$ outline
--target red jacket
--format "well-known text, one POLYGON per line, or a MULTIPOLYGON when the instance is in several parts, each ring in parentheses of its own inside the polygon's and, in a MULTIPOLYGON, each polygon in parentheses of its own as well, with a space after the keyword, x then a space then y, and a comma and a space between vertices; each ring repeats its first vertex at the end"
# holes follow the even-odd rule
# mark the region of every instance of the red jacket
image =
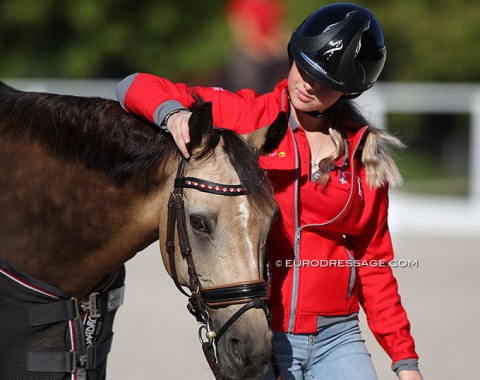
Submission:
MULTIPOLYGON (((272 305, 272 329, 294 333, 316 333, 318 318, 346 316, 358 312, 360 303, 365 311, 370 328, 393 362, 404 359, 417 358, 406 313, 401 304, 396 281, 388 264, 393 258, 393 250, 387 223, 388 201, 388 188, 371 189, 366 182, 365 170, 360 161, 359 146, 366 134, 366 127, 348 137, 349 156, 347 165, 331 172, 330 182, 325 189, 309 180, 311 159, 308 141, 301 126, 295 128, 291 126, 279 147, 268 156, 260 158, 260 165, 267 170, 275 189, 275 197, 280 209, 280 214, 270 233, 268 253, 272 266, 271 301, 272 305)), ((250 89, 234 93, 218 88, 190 87, 147 74, 136 74, 125 79, 119 86, 119 98, 126 110, 158 124, 163 118, 167 109, 179 103, 187 107, 194 101, 190 95, 193 89, 206 101, 212 101, 214 125, 244 133, 270 124, 281 110, 288 111, 287 81, 280 82, 274 91, 260 96, 250 89)))

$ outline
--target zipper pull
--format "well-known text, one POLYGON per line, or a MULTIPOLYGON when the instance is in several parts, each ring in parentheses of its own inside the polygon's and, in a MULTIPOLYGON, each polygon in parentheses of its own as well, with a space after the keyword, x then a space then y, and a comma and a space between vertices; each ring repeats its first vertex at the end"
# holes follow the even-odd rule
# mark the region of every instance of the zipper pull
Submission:
POLYGON ((363 195, 362 186, 361 182, 360 177, 357 176, 358 190, 359 195, 362 200, 363 200, 363 195))

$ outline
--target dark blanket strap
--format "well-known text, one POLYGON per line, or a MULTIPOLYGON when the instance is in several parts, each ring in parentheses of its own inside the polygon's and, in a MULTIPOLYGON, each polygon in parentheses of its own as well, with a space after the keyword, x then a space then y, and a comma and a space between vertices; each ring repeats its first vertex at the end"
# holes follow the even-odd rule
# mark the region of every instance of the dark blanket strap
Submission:
POLYGON ((38 372, 67 373, 75 373, 76 371, 77 360, 75 352, 39 352, 31 351, 27 353, 27 360, 26 367, 27 371, 38 372))
POLYGON ((30 328, 69 320, 74 320, 79 318, 79 313, 77 300, 74 298, 62 301, 55 301, 48 304, 42 304, 28 307, 28 314, 30 328))
POLYGON ((102 294, 96 293, 92 293, 85 299, 81 301, 79 306, 76 299, 72 298, 68 300, 60 301, 54 301, 48 304, 30 306, 28 310, 30 328, 33 327, 65 321, 78 319, 81 312, 89 311, 92 318, 98 318, 117 309, 123 304, 124 294, 124 285, 118 288, 111 290, 102 294))
POLYGON ((26 365, 27 371, 36 372, 69 373, 75 373, 77 370, 77 366, 83 366, 88 370, 97 368, 107 357, 111 348, 113 337, 112 333, 105 341, 92 345, 87 346, 86 354, 86 358, 77 357, 76 352, 72 351, 68 352, 52 352, 30 351, 27 354, 27 361, 26 365))

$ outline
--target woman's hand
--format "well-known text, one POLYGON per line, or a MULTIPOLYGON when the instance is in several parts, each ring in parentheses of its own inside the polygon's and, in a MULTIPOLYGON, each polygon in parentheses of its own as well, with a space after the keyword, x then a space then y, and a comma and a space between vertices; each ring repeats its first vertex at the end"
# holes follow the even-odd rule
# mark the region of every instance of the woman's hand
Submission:
POLYGON ((189 158, 190 155, 186 145, 190 142, 189 131, 189 127, 188 122, 192 113, 186 110, 183 110, 175 113, 168 117, 166 124, 166 127, 172 136, 177 146, 182 154, 185 158, 189 158))
POLYGON ((423 377, 419 371, 403 370, 398 373, 399 380, 424 380, 423 377))

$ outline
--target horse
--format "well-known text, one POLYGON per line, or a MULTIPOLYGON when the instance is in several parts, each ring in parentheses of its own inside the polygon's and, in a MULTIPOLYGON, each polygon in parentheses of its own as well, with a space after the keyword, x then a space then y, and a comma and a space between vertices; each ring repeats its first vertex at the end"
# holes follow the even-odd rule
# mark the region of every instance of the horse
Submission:
POLYGON ((189 297, 188 308, 201 324, 199 335, 208 361, 217 379, 260 379, 266 370, 271 354, 271 333, 268 320, 265 249, 268 232, 277 212, 271 185, 265 173, 258 165, 258 156, 273 151, 286 132, 287 120, 283 113, 270 125, 244 136, 213 126, 210 103, 195 102, 190 120, 191 142, 189 146, 191 158, 186 160, 180 155, 170 135, 124 111, 118 102, 109 99, 20 91, 0 82, 0 335, 0 378, 45 379, 105 379, 106 360, 111 344, 111 328, 116 310, 123 301, 124 263, 157 240, 166 244, 160 250, 165 268, 179 289, 189 297))

